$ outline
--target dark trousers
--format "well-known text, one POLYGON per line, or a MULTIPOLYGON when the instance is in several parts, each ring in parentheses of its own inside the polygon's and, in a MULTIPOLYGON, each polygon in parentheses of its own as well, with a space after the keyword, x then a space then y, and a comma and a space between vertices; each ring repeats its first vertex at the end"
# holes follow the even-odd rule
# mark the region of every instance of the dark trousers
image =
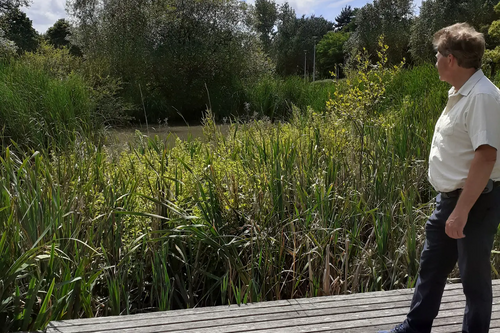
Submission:
POLYGON ((492 294, 490 257, 494 239, 500 219, 500 186, 489 193, 481 195, 471 210, 464 230, 465 238, 456 240, 448 237, 445 232, 445 224, 456 205, 458 197, 450 198, 442 198, 440 193, 436 199, 436 208, 426 224, 426 239, 420 262, 420 269, 410 310, 404 324, 417 333, 426 333, 431 332, 433 320, 437 316, 447 277, 458 261, 463 290, 466 297, 466 304, 462 331, 469 333, 481 333, 489 331, 492 307, 492 294))

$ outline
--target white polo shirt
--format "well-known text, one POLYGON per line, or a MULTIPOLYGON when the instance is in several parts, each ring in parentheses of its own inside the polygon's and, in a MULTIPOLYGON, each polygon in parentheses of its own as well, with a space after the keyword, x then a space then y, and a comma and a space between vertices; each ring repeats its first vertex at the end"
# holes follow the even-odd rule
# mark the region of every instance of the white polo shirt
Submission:
MULTIPOLYGON (((456 92, 453 86, 450 90, 448 103, 436 124, 430 151, 428 177, 431 184, 437 192, 449 192, 463 187, 465 183, 475 151, 480 146, 486 144, 500 150, 500 90, 479 70, 456 92)), ((498 153, 497 160, 490 178, 494 180, 500 180, 500 153, 498 153)))

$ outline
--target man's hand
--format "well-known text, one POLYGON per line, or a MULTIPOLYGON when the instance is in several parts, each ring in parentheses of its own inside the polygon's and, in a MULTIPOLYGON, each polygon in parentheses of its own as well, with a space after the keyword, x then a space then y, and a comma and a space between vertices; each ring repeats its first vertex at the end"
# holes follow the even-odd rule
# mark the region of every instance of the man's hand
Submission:
POLYGON ((486 185, 491 174, 496 161, 497 152, 496 149, 488 145, 482 145, 476 149, 463 190, 458 200, 455 208, 446 222, 445 231, 450 238, 457 239, 464 238, 463 230, 467 222, 469 213, 475 203, 486 185))
POLYGON ((464 228, 467 222, 468 217, 468 213, 456 211, 458 210, 454 210, 451 214, 446 222, 445 231, 447 235, 451 238, 456 239, 460 239, 466 237, 463 233, 464 228))

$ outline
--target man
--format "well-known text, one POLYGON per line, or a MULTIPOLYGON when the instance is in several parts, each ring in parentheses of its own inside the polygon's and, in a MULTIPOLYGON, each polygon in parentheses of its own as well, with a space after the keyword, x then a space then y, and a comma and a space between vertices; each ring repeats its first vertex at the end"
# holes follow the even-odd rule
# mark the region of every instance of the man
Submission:
POLYGON ((480 68, 485 46, 484 37, 467 24, 460 23, 442 29, 435 34, 433 43, 437 53, 436 66, 441 80, 451 84, 448 103, 436 124, 429 160, 429 180, 438 193, 436 200, 436 208, 426 224, 426 239, 420 262, 420 269, 410 310, 405 321, 388 332, 425 333, 431 332, 433 321, 438 312, 447 277, 458 261, 463 289, 466 299, 465 313, 463 319, 462 332, 475 333, 489 332, 492 307, 492 294, 490 257, 494 239, 500 219, 500 163, 497 159, 497 151, 500 147, 500 91, 485 77, 480 68))

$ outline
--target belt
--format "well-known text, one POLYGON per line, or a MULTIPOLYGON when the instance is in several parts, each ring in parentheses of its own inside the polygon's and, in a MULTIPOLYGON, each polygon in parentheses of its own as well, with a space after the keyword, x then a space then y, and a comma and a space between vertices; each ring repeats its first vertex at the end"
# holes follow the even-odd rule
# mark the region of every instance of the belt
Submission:
MULTIPOLYGON (((448 198, 452 198, 460 196, 462 190, 461 188, 453 191, 447 192, 440 192, 441 196, 441 197, 446 199, 448 198)), ((499 187, 500 185, 500 181, 493 181, 493 188, 499 187)), ((489 190, 488 192, 482 192, 485 193, 489 193, 489 190)), ((486 189, 484 190, 486 191, 486 189)))

